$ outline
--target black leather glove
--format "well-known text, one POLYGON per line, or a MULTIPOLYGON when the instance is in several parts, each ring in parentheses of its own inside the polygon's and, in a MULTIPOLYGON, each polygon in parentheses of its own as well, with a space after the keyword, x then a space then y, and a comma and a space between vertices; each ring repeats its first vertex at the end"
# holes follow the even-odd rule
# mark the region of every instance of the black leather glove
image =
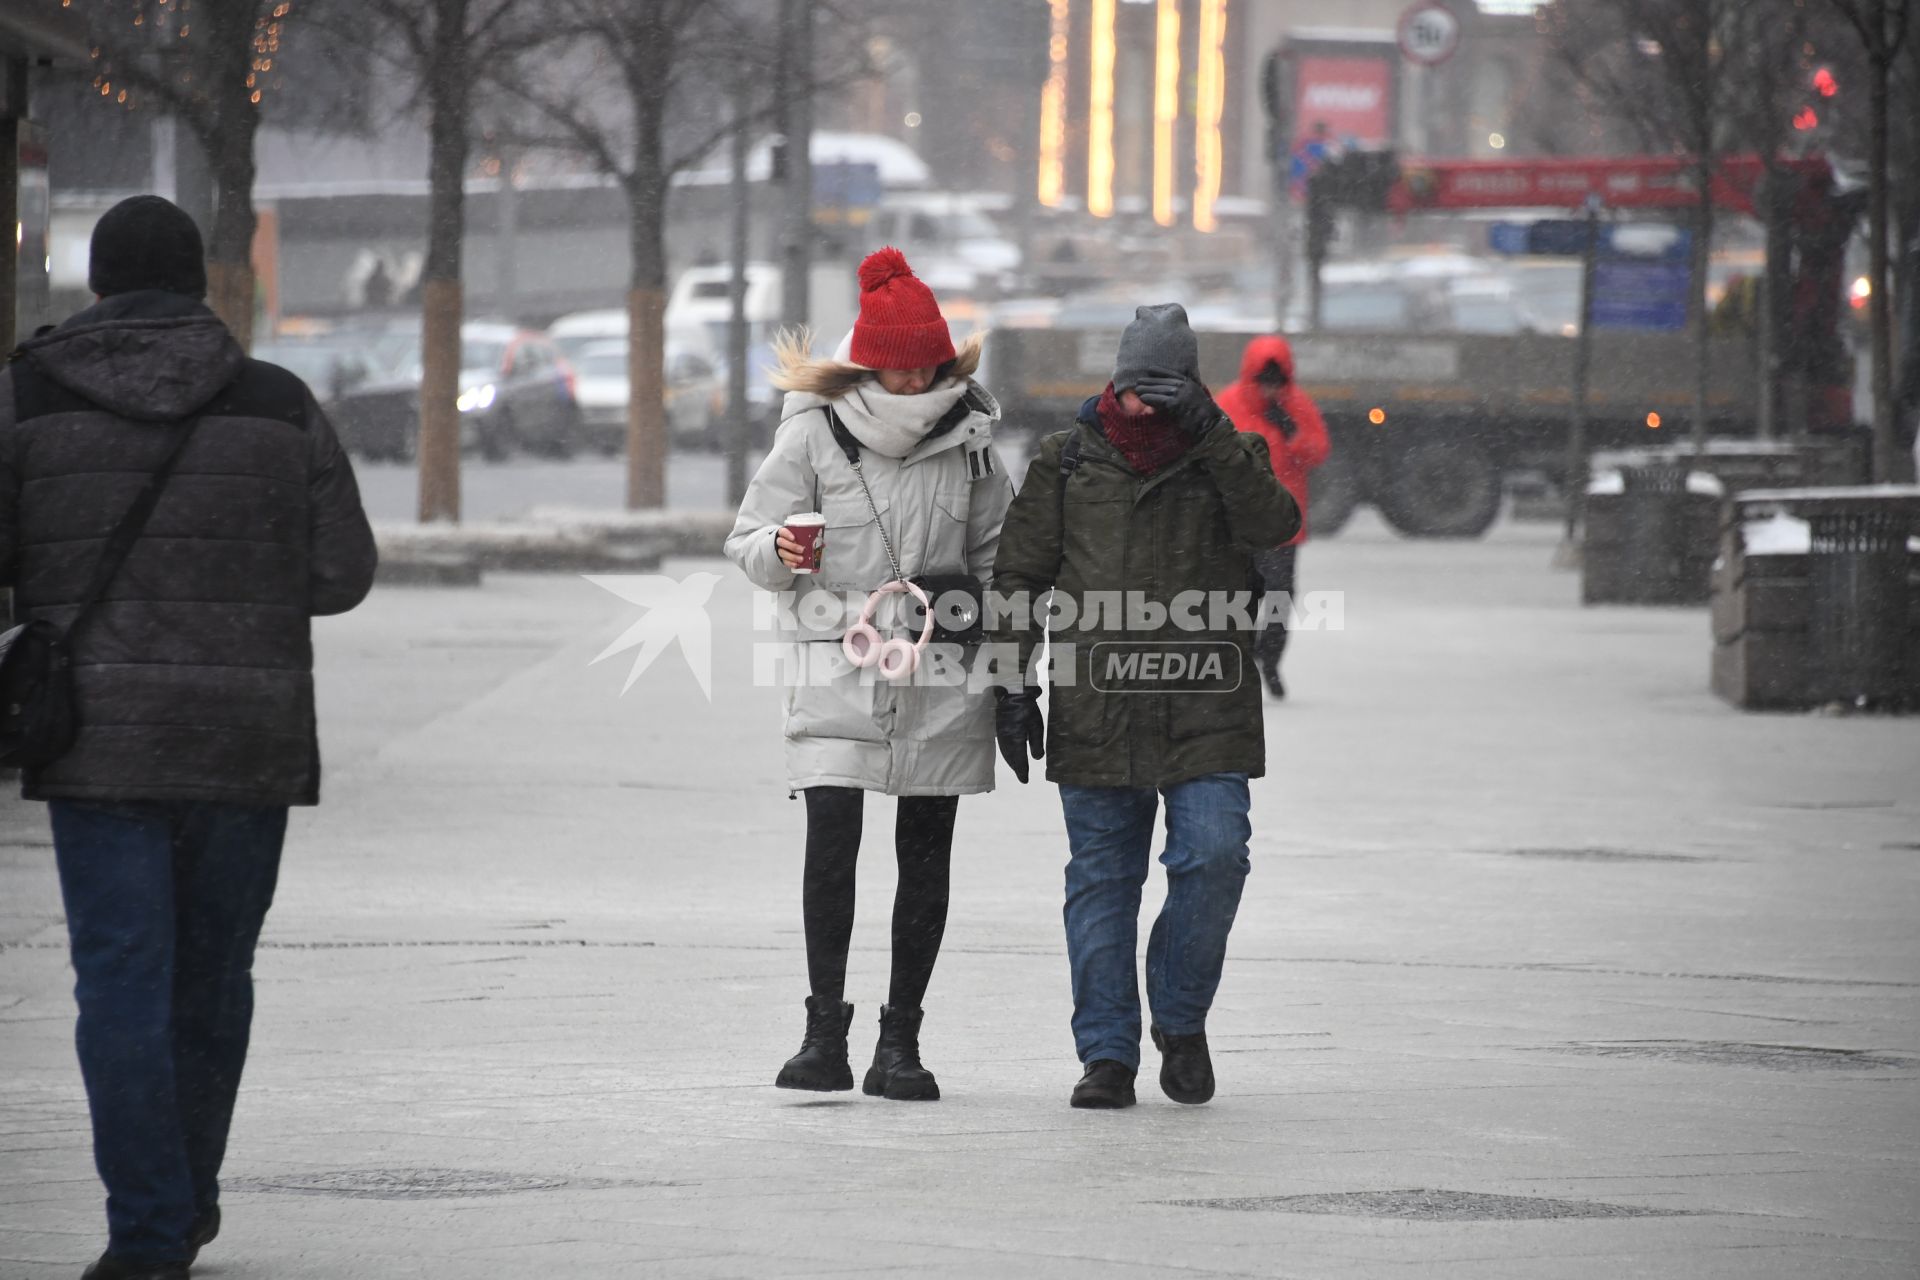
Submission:
POLYGON ((1172 420, 1180 429, 1197 438, 1215 426, 1222 415, 1206 387, 1197 380, 1180 375, 1156 371, 1150 376, 1139 380, 1133 389, 1142 401, 1156 411, 1172 420))
POLYGON ((995 729, 1001 755, 1022 785, 1029 781, 1028 752, 1035 759, 1044 758, 1044 723, 1038 702, 1040 690, 1036 687, 1024 685, 1014 690, 996 686, 995 729))
POLYGON ((1286 441, 1291 442, 1299 429, 1292 416, 1278 404, 1271 404, 1262 412, 1265 419, 1280 431, 1286 441))

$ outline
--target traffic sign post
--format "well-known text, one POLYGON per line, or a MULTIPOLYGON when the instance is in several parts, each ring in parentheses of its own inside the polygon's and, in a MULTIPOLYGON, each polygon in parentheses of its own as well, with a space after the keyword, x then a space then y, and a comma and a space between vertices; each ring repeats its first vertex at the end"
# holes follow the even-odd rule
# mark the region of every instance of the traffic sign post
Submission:
POLYGON ((1678 332, 1685 330, 1689 312, 1690 269, 1687 262, 1637 258, 1607 253, 1596 265, 1590 323, 1596 329, 1678 332))
POLYGON ((1432 67, 1447 62, 1458 49, 1461 36, 1461 20, 1439 0, 1421 0, 1404 12, 1398 24, 1398 43, 1403 56, 1409 61, 1422 66, 1432 67))
POLYGON ((1585 218, 1577 225, 1582 229, 1581 258, 1582 264, 1579 323, 1576 338, 1570 404, 1567 467, 1567 511, 1563 541, 1554 561, 1569 568, 1579 560, 1577 534, 1584 512, 1588 473, 1586 434, 1588 391, 1595 292, 1602 234, 1600 199, 1590 197, 1585 203, 1585 218))

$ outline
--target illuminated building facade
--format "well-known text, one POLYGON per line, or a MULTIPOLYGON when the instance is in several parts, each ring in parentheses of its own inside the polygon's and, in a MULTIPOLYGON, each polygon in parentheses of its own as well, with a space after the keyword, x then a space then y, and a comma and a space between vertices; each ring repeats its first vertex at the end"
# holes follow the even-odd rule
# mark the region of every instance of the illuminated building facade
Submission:
POLYGON ((1038 123, 1036 192, 1041 205, 1080 205, 1096 217, 1146 215, 1161 225, 1214 229, 1219 198, 1242 189, 1239 127, 1247 109, 1258 109, 1239 80, 1241 25, 1256 0, 1047 0, 1047 69, 1038 123))

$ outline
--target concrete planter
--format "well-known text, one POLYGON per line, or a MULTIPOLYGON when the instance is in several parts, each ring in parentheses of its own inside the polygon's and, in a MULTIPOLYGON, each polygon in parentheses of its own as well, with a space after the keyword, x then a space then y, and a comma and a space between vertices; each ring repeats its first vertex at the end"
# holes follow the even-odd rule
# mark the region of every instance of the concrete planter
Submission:
POLYGON ((1920 517, 1920 487, 1752 491, 1729 499, 1724 509, 1719 557, 1712 571, 1712 688, 1719 697, 1746 709, 1801 709, 1833 703, 1901 708, 1920 705, 1920 546, 1911 538, 1920 517), (1846 538, 1850 512, 1871 514, 1879 532, 1846 538), (1895 538, 1884 534, 1890 520, 1899 526, 1895 538))
POLYGON ((1756 489, 1795 485, 1849 484, 1861 479, 1866 457, 1857 439, 1844 437, 1803 443, 1714 440, 1698 453, 1689 445, 1599 452, 1592 457, 1592 479, 1586 499, 1583 550, 1583 603, 1594 604, 1687 605, 1705 603, 1711 592, 1711 568, 1719 548, 1721 496, 1756 489))
POLYGON ((1635 460, 1597 476, 1587 495, 1582 554, 1582 601, 1587 604, 1684 605, 1704 603, 1708 596, 1720 491, 1717 483, 1674 462, 1635 460))
POLYGON ((658 545, 616 541, 596 530, 528 524, 502 523, 455 525, 375 524, 375 535, 383 560, 397 564, 426 566, 462 559, 485 571, 551 573, 599 573, 648 572, 658 568, 662 553, 658 545))

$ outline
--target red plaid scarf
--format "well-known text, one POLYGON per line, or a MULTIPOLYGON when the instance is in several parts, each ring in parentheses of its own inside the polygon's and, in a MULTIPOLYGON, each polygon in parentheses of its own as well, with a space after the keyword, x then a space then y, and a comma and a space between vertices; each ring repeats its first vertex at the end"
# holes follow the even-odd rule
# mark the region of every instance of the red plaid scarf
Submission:
POLYGON ((1097 413, 1105 436, 1125 457, 1130 466, 1143 476, 1149 476, 1180 458, 1191 446, 1192 438, 1171 421, 1155 411, 1139 415, 1129 415, 1122 406, 1111 382, 1098 400, 1097 413))

